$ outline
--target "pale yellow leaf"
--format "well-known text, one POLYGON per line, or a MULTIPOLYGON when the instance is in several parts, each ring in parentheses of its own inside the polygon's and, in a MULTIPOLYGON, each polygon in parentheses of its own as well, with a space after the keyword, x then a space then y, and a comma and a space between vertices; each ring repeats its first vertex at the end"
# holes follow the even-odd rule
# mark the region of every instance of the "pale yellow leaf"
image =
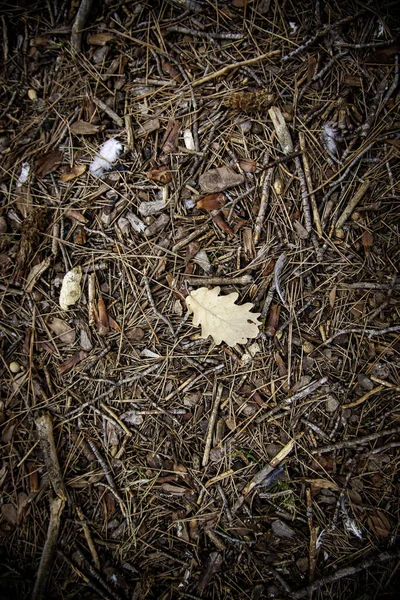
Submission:
POLYGON ((220 288, 216 287, 210 290, 207 288, 203 287, 192 291, 186 299, 186 304, 190 313, 193 313, 193 325, 196 326, 202 325, 201 338, 206 339, 210 334, 217 346, 224 340, 229 346, 233 346, 239 343, 246 343, 247 339, 254 338, 258 335, 260 322, 257 320, 261 313, 255 313, 249 312, 253 306, 252 302, 241 305, 236 305, 235 302, 239 295, 235 292, 225 296, 219 296, 220 288))

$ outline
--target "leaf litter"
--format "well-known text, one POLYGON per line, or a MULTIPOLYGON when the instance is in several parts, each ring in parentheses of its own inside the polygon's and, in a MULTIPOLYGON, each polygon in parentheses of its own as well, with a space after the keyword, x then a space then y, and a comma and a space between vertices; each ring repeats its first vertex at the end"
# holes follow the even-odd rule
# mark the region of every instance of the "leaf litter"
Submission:
POLYGON ((355 3, 302 3, 301 11, 291 3, 175 1, 152 3, 57 2, 9 3, 2 11, 2 95, 0 99, 0 266, 1 426, 0 596, 22 598, 54 597, 143 598, 356 598, 396 593, 399 553, 395 532, 400 513, 397 480, 399 424, 399 215, 399 29, 388 5, 378 10, 355 3), (82 274, 72 296, 64 292, 72 269, 82 274), (205 302, 193 312, 197 327, 187 309, 200 292, 205 302), (207 316, 215 299, 223 311, 213 323, 207 316))

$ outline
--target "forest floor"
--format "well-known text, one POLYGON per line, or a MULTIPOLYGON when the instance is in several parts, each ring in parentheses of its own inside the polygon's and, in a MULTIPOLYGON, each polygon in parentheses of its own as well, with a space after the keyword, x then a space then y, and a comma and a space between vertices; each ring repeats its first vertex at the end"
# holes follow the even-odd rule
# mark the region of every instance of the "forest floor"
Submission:
POLYGON ((317 2, 169 0, 158 2, 95 2, 85 20, 82 9, 89 1, 0 2, 1 42, 0 141, 0 598, 141 600, 196 599, 393 599, 399 584, 400 309, 399 236, 400 161, 399 21, 387 3, 317 2))

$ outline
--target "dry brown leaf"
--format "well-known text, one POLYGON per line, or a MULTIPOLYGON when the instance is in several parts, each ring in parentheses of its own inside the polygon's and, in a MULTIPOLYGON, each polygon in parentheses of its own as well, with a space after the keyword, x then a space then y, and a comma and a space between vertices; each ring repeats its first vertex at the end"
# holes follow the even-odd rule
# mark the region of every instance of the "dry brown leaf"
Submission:
POLYGON ((335 287, 334 285, 333 287, 329 293, 329 303, 331 308, 333 309, 335 304, 337 289, 336 285, 335 287))
POLYGON ((16 525, 17 521, 17 510, 14 506, 13 504, 6 504, 1 507, 1 513, 3 517, 8 523, 12 525, 16 525))
POLYGON ((64 214, 65 216, 66 217, 71 219, 77 221, 82 224, 85 224, 89 221, 82 214, 81 212, 75 209, 67 209, 64 214))
POLYGON ((216 193, 208 194, 199 200, 196 204, 196 208, 206 210, 216 210, 220 209, 224 206, 226 202, 226 197, 224 193, 216 193))
POLYGON ((70 128, 71 133, 77 135, 92 135, 98 133, 101 128, 101 126, 90 123, 83 121, 79 121, 72 124, 70 128))
POLYGON ((93 34, 88 36, 87 40, 90 45, 104 46, 105 45, 114 39, 114 36, 110 34, 106 33, 99 33, 97 34, 93 34))
POLYGON ((189 490, 186 488, 168 483, 164 483, 161 485, 161 489, 165 492, 169 494, 181 496, 186 494, 189 490))
POLYGON ((244 175, 236 172, 226 166, 207 171, 199 177, 199 184, 203 193, 212 193, 224 191, 224 190, 241 184, 244 180, 244 175))
POLYGON ((257 165, 256 161, 252 159, 248 158, 242 158, 238 160, 239 165, 243 172, 248 173, 255 173, 257 165))
POLYGON ((202 595, 206 587, 210 582, 214 574, 218 573, 221 570, 223 562, 223 555, 217 552, 211 552, 208 558, 206 566, 203 572, 200 577, 198 587, 199 594, 202 595))
POLYGON ((241 305, 236 305, 235 302, 238 297, 238 293, 234 292, 225 296, 219 296, 220 287, 216 287, 210 290, 207 288, 203 287, 192 291, 186 299, 186 304, 190 313, 193 313, 193 325, 196 326, 202 325, 201 338, 206 339, 210 334, 217 346, 224 340, 231 347, 239 343, 246 343, 247 339, 256 337, 259 332, 259 326, 261 323, 257 321, 261 313, 255 313, 249 312, 253 306, 252 302, 241 305))
POLYGON ((97 305, 97 326, 98 332, 100 336, 106 336, 109 331, 109 318, 106 306, 104 300, 99 297, 97 305))
POLYGON ((368 525, 371 531, 379 538, 385 538, 389 536, 391 530, 391 526, 389 521, 385 514, 381 511, 378 508, 373 514, 368 517, 368 525))
POLYGON ((369 256, 371 247, 373 246, 374 241, 374 237, 372 233, 367 230, 365 230, 362 235, 361 241, 363 246, 364 250, 366 256, 369 256))
POLYGON ((48 325, 49 329, 54 333, 58 341, 67 344, 73 344, 75 340, 76 334, 75 329, 70 327, 66 322, 66 321, 57 317, 54 317, 49 320, 48 325))
POLYGON ((60 364, 58 368, 60 373, 63 374, 78 364, 88 356, 88 352, 81 350, 81 351, 75 354, 70 358, 60 364))
POLYGON ((158 118, 154 118, 140 124, 141 132, 143 132, 146 134, 152 133, 152 132, 157 130, 160 129, 160 121, 158 118))
POLYGON ((51 263, 52 257, 47 257, 40 263, 34 266, 29 273, 26 280, 25 291, 29 293, 32 292, 38 280, 41 276, 49 267, 51 263))
POLYGON ((38 468, 35 464, 35 463, 31 461, 27 461, 27 469, 29 477, 28 478, 28 482, 29 491, 30 493, 34 493, 38 492, 40 488, 38 468))
POLYGON ((172 180, 172 175, 170 171, 167 166, 164 165, 159 168, 150 170, 146 174, 150 180, 158 182, 164 185, 170 183, 172 180))
POLYGON ((218 210, 214 211, 211 211, 212 220, 219 229, 230 236, 234 236, 235 233, 226 222, 222 213, 218 210))
POLYGON ((69 169, 60 175, 60 181, 65 182, 67 182, 72 180, 78 177, 83 174, 86 170, 86 165, 76 165, 69 169))
POLYGON ((9 443, 12 439, 13 437, 14 431, 17 425, 17 421, 15 420, 9 420, 4 426, 2 431, 1 438, 2 442, 5 444, 9 443))
POLYGON ((63 154, 61 151, 51 151, 41 156, 36 162, 36 177, 44 177, 53 171, 58 167, 62 160, 63 154))
POLYGON ((173 152, 177 149, 178 145, 178 141, 180 130, 180 122, 170 118, 161 146, 164 154, 169 154, 173 152))
POLYGON ((366 302, 361 299, 357 301, 356 301, 352 307, 351 306, 350 311, 354 317, 354 318, 358 320, 358 319, 362 318, 365 313, 365 303, 366 302))
POLYGON ((279 318, 281 309, 281 305, 273 304, 270 309, 267 322, 266 324, 265 333, 268 337, 274 337, 278 328, 279 318))
POLYGON ((24 492, 20 492, 18 495, 17 521, 18 525, 20 523, 22 519, 26 516, 29 511, 30 507, 30 501, 28 495, 24 492))
POLYGON ((328 479, 318 478, 305 478, 304 481, 310 484, 313 492, 317 491, 321 489, 331 489, 335 491, 339 491, 339 487, 335 482, 327 480, 328 479))
POLYGON ((131 341, 139 341, 143 339, 145 335, 145 333, 143 329, 139 327, 129 327, 125 332, 126 337, 131 341))
POLYGON ((183 78, 179 71, 169 63, 165 61, 162 61, 162 69, 164 73, 168 74, 171 78, 175 80, 179 83, 183 83, 183 78))

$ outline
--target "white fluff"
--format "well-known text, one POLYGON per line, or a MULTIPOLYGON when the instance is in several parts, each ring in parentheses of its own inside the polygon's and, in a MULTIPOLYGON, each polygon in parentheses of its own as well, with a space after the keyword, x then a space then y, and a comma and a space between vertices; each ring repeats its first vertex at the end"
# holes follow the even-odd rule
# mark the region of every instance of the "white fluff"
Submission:
POLYGON ((17 182, 17 188, 20 188, 27 180, 29 176, 30 171, 30 167, 29 163, 25 162, 23 164, 22 162, 22 167, 20 175, 17 182))
POLYGON ((122 144, 117 140, 115 138, 111 138, 101 145, 99 150, 99 154, 94 158, 90 166, 90 171, 93 175, 97 177, 101 177, 105 171, 111 170, 113 164, 117 159, 121 152, 123 148, 122 144))
POLYGON ((322 126, 321 137, 323 143, 325 148, 330 155, 337 158, 338 152, 338 144, 341 140, 341 136, 337 129, 336 124, 329 121, 322 126))

